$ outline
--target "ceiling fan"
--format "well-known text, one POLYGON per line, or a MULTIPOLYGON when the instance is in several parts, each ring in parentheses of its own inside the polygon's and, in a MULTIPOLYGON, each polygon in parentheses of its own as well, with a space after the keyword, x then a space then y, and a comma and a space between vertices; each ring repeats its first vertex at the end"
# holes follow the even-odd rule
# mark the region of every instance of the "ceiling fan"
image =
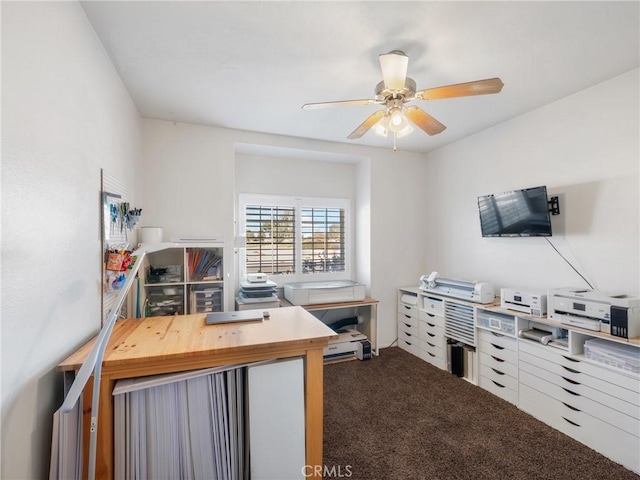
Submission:
POLYGON ((305 104, 301 107, 306 110, 340 106, 352 106, 376 104, 383 105, 385 109, 374 112, 346 138, 351 139, 358 139, 373 127, 376 132, 386 137, 390 129, 396 138, 410 133, 413 129, 408 120, 430 135, 435 135, 440 133, 447 127, 416 105, 405 105, 414 100, 431 100, 478 95, 500 93, 504 83, 498 78, 493 78, 420 90, 416 91, 416 84, 414 80, 407 76, 408 56, 401 50, 394 50, 386 54, 379 55, 383 81, 379 82, 375 89, 375 98, 367 99, 312 103, 305 104))

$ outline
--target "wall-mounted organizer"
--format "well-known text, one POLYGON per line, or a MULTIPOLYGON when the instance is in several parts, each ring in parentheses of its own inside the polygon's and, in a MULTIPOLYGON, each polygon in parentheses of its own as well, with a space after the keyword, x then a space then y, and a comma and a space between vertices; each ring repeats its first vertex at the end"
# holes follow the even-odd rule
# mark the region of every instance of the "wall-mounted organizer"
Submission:
MULTIPOLYGON (((119 290, 124 285, 129 267, 133 260, 129 255, 132 245, 129 236, 140 219, 141 209, 131 207, 127 200, 127 193, 125 185, 119 180, 105 171, 101 169, 101 225, 102 255, 102 321, 104 322, 115 304, 119 290)), ((126 312, 126 316, 132 316, 131 303, 127 302, 123 308, 126 312)))
POLYGON ((150 253, 146 256, 139 275, 141 287, 135 301, 141 313, 144 317, 218 312, 226 310, 224 291, 225 287, 223 267, 223 245, 211 243, 186 243, 180 246, 150 253))

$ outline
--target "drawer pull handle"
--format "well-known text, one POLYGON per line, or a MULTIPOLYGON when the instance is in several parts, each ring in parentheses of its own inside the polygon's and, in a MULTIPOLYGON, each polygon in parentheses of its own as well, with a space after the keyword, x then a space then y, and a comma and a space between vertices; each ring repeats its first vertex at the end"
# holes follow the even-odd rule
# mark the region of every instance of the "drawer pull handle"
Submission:
POLYGON ((491 343, 491 345, 495 348, 499 350, 504 350, 504 347, 502 347, 498 345, 491 343))
POLYGON ((568 408, 574 411, 581 412, 581 410, 577 408, 567 404, 568 403, 562 402, 564 406, 565 405, 568 408))
POLYGON ((562 417, 564 420, 572 425, 579 427, 582 426, 564 417, 562 417))
POLYGON ((435 344, 434 344, 427 342, 426 341, 427 345, 429 345, 431 347, 435 348, 435 344))
POLYGON ((567 378, 566 377, 562 377, 563 379, 569 383, 573 384, 574 385, 580 385, 580 382, 575 381, 567 378))
POLYGON ((435 337, 435 334, 430 334, 432 333, 427 332, 427 336, 428 335, 431 337, 435 337))
POLYGON ((566 391, 568 393, 575 396, 581 396, 581 394, 577 393, 574 392, 563 387, 561 388, 566 391))
POLYGON ((433 314, 426 312, 426 314, 430 317, 435 317, 435 314, 433 314))
POLYGON ((493 332, 489 332, 493 335, 497 337, 503 337, 504 335, 496 333, 492 331, 493 332))
POLYGON ((430 323, 428 323, 427 321, 427 325, 433 328, 437 325, 430 323))
POLYGON ((412 345, 412 343, 405 340, 405 343, 410 346, 412 345))
POLYGON ((504 373, 500 371, 493 368, 492 369, 496 374, 500 375, 504 375, 504 373))
POLYGON ((437 355, 430 353, 432 352, 428 352, 426 353, 432 357, 434 357, 437 355))
POLYGON ((577 374, 582 373, 578 371, 567 367, 566 366, 562 366, 564 369, 571 373, 577 374))
POLYGON ((501 363, 506 361, 504 360, 494 356, 491 356, 491 358, 492 358, 496 361, 501 363))
POLYGON ((410 310, 412 307, 405 305, 403 305, 404 308, 408 310, 410 310))
POLYGON ((412 334, 407 332, 405 332, 405 336, 406 335, 410 337, 412 336, 412 334))
POLYGON ((501 388, 505 388, 505 386, 493 380, 491 380, 495 385, 501 388))
POLYGON ((411 315, 404 314, 406 318, 411 318, 411 315))
POLYGON ((562 355, 562 357, 571 362, 577 363, 581 362, 579 360, 575 359, 562 355))

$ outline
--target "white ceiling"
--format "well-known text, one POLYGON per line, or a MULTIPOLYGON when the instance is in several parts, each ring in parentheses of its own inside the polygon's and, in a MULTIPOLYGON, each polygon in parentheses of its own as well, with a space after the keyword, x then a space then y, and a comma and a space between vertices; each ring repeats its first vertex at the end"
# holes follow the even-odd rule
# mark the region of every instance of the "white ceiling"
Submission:
POLYGON ((421 89, 499 76, 505 84, 501 94, 415 102, 448 127, 442 134, 430 136, 418 129, 397 141, 401 151, 427 152, 638 67, 640 63, 640 2, 482 2, 299 2, 85 1, 82 6, 143 117, 387 148, 394 142, 371 131, 355 142, 345 137, 380 106, 374 105, 305 111, 300 108, 304 103, 371 98, 381 77, 377 54, 400 48, 409 56, 408 74, 421 89))

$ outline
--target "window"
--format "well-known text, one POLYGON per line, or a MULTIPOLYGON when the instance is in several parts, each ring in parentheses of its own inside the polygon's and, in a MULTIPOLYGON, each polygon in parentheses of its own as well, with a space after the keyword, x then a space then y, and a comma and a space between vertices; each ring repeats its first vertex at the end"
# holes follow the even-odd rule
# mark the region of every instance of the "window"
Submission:
POLYGON ((246 255, 246 273, 257 273, 261 272, 269 275, 290 274, 295 273, 295 209, 291 207, 285 207, 262 205, 246 205, 245 209, 246 255))
POLYGON ((292 198, 258 195, 240 195, 240 232, 246 236, 246 246, 241 264, 241 274, 252 273, 264 273, 270 276, 288 276, 286 281, 307 280, 325 278, 349 278, 349 243, 348 239, 349 213, 349 201, 345 199, 292 198))
POLYGON ((316 208, 302 207, 301 212, 301 232, 303 267, 302 272, 306 274, 320 272, 341 272, 345 270, 345 210, 341 208, 316 208))

